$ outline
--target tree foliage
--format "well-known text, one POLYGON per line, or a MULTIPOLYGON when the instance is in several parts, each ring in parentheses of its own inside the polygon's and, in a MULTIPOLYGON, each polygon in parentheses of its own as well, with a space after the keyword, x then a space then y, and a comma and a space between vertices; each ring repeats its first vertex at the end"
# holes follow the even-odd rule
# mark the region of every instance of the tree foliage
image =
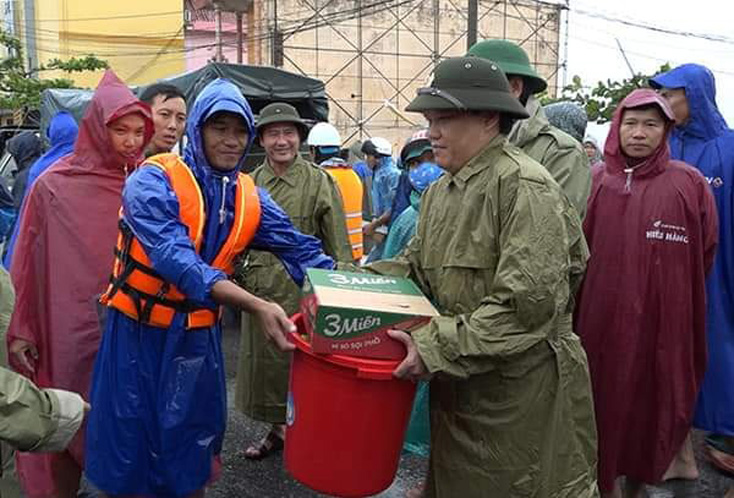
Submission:
POLYGON ((38 108, 43 90, 50 88, 74 88, 74 82, 67 78, 58 78, 42 79, 38 77, 39 73, 47 71, 58 70, 68 74, 108 68, 107 62, 92 55, 71 58, 63 61, 59 59, 53 59, 31 71, 26 70, 23 61, 23 52, 20 40, 0 28, 0 47, 4 47, 7 55, 0 63, 0 108, 9 109, 33 109, 38 108))
POLYGON ((576 75, 572 78, 572 83, 563 88, 559 98, 551 98, 546 95, 541 96, 542 105, 560 101, 571 101, 576 102, 586 109, 589 121, 601 124, 611 121, 613 113, 620 101, 635 89, 649 86, 648 82, 651 77, 670 70, 670 65, 665 63, 652 75, 635 74, 633 77, 619 81, 606 80, 606 82, 599 81, 595 87, 588 87, 584 85, 580 77, 576 75))

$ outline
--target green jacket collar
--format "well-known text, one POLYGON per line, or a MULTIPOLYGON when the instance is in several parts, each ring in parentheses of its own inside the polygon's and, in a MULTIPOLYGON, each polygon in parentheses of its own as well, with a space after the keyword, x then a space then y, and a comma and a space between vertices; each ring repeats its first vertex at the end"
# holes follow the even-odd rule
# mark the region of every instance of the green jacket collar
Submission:
POLYGON ((451 181, 463 190, 467 182, 474 176, 494 164, 496 158, 501 152, 507 141, 506 137, 502 135, 497 135, 481 152, 467 162, 456 174, 451 176, 451 181))
POLYGON ((298 184, 301 169, 308 166, 308 163, 302 158, 300 154, 297 154, 293 162, 282 176, 278 176, 267 158, 262 165, 262 173, 261 180, 265 183, 275 180, 283 181, 289 186, 295 188, 298 184))
POLYGON ((526 109, 530 115, 529 119, 522 120, 518 120, 513 127, 508 137, 509 141, 514 145, 521 148, 529 142, 535 139, 545 128, 551 126, 540 103, 535 97, 531 96, 527 102, 526 109))

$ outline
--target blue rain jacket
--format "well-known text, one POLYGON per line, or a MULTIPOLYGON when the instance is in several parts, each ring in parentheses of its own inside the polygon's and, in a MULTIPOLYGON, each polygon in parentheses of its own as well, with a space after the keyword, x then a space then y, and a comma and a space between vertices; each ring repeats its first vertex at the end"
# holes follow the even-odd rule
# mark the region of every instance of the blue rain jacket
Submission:
POLYGON ((396 211, 391 212, 393 221, 387 236, 381 258, 386 259, 394 258, 401 253, 415 233, 420 209, 420 200, 423 193, 429 186, 443 175, 444 171, 434 163, 422 162, 419 166, 404 174, 409 188, 409 206, 396 215, 396 211))
MULTIPOLYGON (((110 308, 95 368, 91 393, 92 410, 88 418, 86 470, 89 480, 104 492, 113 495, 147 495, 159 497, 182 497, 204 487, 210 477, 213 458, 220 453, 227 413, 226 391, 220 325, 189 331, 185 330, 185 315, 177 314, 168 330, 144 325, 110 308)), ((207 215, 200 254, 195 252, 186 227, 179 220, 179 203, 164 173, 155 166, 142 166, 129 177, 123 192, 124 219, 143 246, 155 270, 198 304, 215 308, 209 291, 216 282, 228 276, 209 265, 228 236, 234 217, 236 171, 221 173, 210 167, 203 151, 201 129, 207 118, 219 111, 237 112, 246 121, 251 141, 254 136, 254 121, 249 105, 236 87, 226 80, 217 79, 205 87, 194 104, 187 127, 188 144, 184 158, 196 177, 204 195, 207 215)), ((281 208, 262 189, 258 189, 262 210, 260 225, 249 247, 270 251, 278 256, 295 281, 302 284, 307 267, 334 268, 333 260, 323 254, 319 240, 299 233, 281 208)))
POLYGON ((397 257, 408 244, 415 234, 419 213, 421 194, 414 190, 409 194, 410 205, 397 216, 395 218, 389 230, 380 259, 391 259, 397 257))
POLYGON ((373 173, 372 190, 373 215, 376 218, 391 210, 400 176, 400 170, 396 167, 392 157, 381 157, 378 164, 373 173))
POLYGON ((36 179, 47 169, 59 159, 73 152, 74 145, 78 132, 78 126, 70 112, 60 111, 52 119, 46 133, 51 147, 30 168, 19 214, 19 218, 15 225, 4 256, 3 264, 6 269, 10 268, 15 243, 22 218, 20 218, 22 211, 22 206, 36 179))
POLYGON ((707 369, 697 405, 693 426, 719 434, 734 436, 734 131, 729 129, 716 104, 715 97, 715 83, 713 75, 706 67, 694 64, 685 64, 652 79, 650 84, 660 87, 685 89, 690 115, 687 123, 674 129, 670 138, 671 155, 673 159, 681 160, 698 168, 711 186, 716 199, 720 228, 718 249, 713 268, 707 279, 707 316, 708 360, 707 369))
POLYGON ((398 217, 411 205, 411 200, 410 200, 412 189, 409 178, 409 172, 406 170, 402 170, 397 185, 391 208, 391 218, 388 226, 390 230, 392 230, 398 217))
POLYGON ((356 172, 362 181, 363 185, 366 181, 366 180, 372 176, 372 172, 364 161, 358 161, 352 165, 352 169, 356 172))

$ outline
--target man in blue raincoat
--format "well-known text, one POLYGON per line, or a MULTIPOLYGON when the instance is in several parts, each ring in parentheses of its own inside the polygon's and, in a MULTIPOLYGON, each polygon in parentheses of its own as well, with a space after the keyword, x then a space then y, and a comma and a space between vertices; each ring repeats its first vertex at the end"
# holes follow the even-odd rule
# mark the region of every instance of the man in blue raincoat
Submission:
POLYGON ((66 111, 60 111, 54 116, 49 124, 46 134, 51 146, 29 169, 25 190, 21 204, 21 208, 10 239, 6 247, 3 265, 9 269, 12 259, 12 255, 20 224, 22 220, 22 204, 25 200, 36 179, 59 159, 73 152, 75 140, 78 134, 78 126, 72 115, 66 111))
POLYGON ((365 154, 367 165, 373 171, 371 191, 371 197, 373 212, 373 219, 362 228, 365 238, 373 241, 374 245, 367 258, 368 262, 380 260, 384 242, 387 232, 387 227, 390 221, 392 204, 396 193, 400 177, 400 171, 395 165, 392 156, 392 146, 389 141, 381 137, 374 137, 363 144, 362 150, 365 154))
POLYGON ((223 303, 252 313, 261 321, 265 334, 283 350, 293 349, 285 336, 295 328, 278 305, 259 299, 228 280, 233 258, 244 240, 253 248, 271 251, 279 257, 294 280, 301 284, 307 267, 333 268, 333 261, 323 254, 319 241, 296 231, 283 211, 245 175, 238 173, 255 135, 253 114, 247 102, 234 84, 219 78, 205 87, 194 104, 187 127, 188 142, 183 169, 179 159, 170 153, 151 157, 129 177, 123 192, 123 210, 113 282, 103 299, 109 307, 105 332, 95 366, 87 440, 87 476, 102 491, 112 496, 201 497, 211 476, 212 459, 220 453, 226 418, 226 391, 218 308, 223 303), (251 229, 249 241, 239 235, 251 229))
POLYGON ((710 184, 716 200, 719 219, 719 244, 713 268, 707 279, 707 314, 708 364, 694 419, 694 426, 713 432, 707 439, 709 453, 713 460, 728 471, 734 471, 734 383, 734 272, 734 131, 729 129, 717 106, 714 76, 708 68, 695 64, 685 64, 650 79, 651 86, 659 89, 668 100, 675 114, 676 126, 670 136, 671 158, 681 160, 698 168, 710 184))

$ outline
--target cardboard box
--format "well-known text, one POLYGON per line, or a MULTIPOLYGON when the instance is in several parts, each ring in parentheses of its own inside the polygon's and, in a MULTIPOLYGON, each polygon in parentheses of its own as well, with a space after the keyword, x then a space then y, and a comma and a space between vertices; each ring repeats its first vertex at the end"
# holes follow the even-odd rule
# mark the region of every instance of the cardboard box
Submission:
POLYGON ((308 269, 301 308, 314 352, 386 359, 401 359, 406 355, 405 346, 386 335, 386 330, 397 329, 409 331, 439 315, 430 302, 410 279, 372 274, 308 269))

